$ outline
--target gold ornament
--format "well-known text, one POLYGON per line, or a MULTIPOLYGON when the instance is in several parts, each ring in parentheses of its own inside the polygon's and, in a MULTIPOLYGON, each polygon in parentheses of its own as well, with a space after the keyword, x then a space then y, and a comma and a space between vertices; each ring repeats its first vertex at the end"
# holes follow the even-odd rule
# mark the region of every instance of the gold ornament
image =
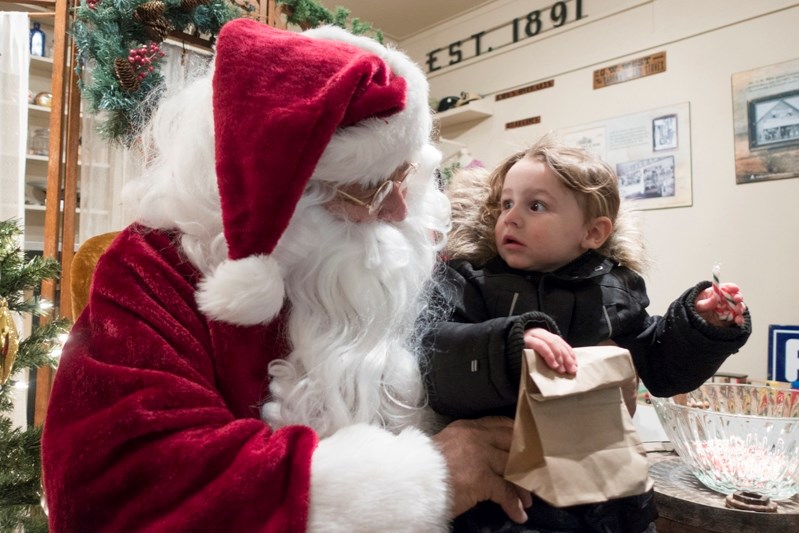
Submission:
POLYGON ((5 299, 0 298, 0 385, 4 385, 10 376, 17 353, 19 345, 18 333, 9 308, 5 299))

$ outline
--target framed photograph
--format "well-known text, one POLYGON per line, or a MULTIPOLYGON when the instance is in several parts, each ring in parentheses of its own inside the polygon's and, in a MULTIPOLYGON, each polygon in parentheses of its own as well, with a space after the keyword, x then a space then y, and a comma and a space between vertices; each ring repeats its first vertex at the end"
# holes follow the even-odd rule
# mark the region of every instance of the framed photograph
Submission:
POLYGON ((636 209, 655 209, 688 206, 692 205, 692 183, 690 141, 690 108, 688 102, 613 118, 598 122, 564 129, 557 132, 565 143, 587 149, 602 158, 615 169, 619 178, 620 192, 625 199, 634 201, 636 209))
POLYGON ((799 145, 799 89, 753 100, 748 105, 749 136, 750 151, 765 148, 799 145))
POLYGON ((620 192, 622 197, 626 199, 639 199, 673 197, 675 193, 675 158, 671 156, 650 158, 634 161, 629 161, 616 164, 616 171, 619 178, 620 192))
POLYGON ((652 129, 653 151, 671 150, 677 148, 678 144, 677 116, 674 114, 658 117, 652 120, 652 129))
POLYGON ((799 59, 797 59, 732 75, 733 111, 736 183, 740 184, 789 178, 799 177, 799 59))

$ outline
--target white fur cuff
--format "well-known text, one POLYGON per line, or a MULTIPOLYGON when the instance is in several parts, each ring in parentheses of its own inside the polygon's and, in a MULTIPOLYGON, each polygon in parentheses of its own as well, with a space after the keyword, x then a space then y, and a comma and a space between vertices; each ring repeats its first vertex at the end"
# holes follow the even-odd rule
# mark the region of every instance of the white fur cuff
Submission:
POLYGON ((226 260, 219 265, 217 269, 200 282, 196 297, 200 309, 210 318, 238 325, 249 326, 269 321, 279 313, 283 305, 285 290, 280 266, 272 256, 260 255, 236 260, 226 260))
POLYGON ((429 438, 416 429, 407 429, 397 435, 373 426, 359 424, 342 429, 332 436, 321 441, 312 458, 311 495, 308 531, 313 532, 348 533, 381 531, 404 532, 446 532, 449 525, 449 507, 447 489, 447 470, 445 460, 429 438))

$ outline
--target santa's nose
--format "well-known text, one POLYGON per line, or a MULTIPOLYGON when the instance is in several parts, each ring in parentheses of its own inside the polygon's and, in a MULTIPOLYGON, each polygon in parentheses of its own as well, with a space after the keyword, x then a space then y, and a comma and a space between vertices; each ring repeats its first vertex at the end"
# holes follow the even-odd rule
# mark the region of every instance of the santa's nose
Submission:
POLYGON ((395 183, 388 197, 382 203, 378 212, 378 219, 387 222, 399 222, 403 220, 407 217, 408 208, 405 198, 405 188, 395 183))

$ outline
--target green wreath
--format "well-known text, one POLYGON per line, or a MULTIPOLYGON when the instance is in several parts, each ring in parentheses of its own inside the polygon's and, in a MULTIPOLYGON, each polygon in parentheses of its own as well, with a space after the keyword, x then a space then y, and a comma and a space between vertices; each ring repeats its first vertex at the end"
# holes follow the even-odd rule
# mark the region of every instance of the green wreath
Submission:
MULTIPOLYGON (((163 56, 159 44, 175 31, 210 36, 212 43, 223 25, 231 19, 246 16, 256 9, 249 3, 242 5, 234 0, 82 0, 76 10, 71 32, 77 51, 76 71, 79 77, 79 87, 91 114, 98 114, 98 131, 109 140, 129 146, 134 143, 142 126, 146 123, 164 88, 159 61, 163 56), (82 70, 91 67, 91 79, 83 80, 82 70)), ((334 24, 346 28, 350 11, 337 6, 332 12, 312 0, 276 0, 289 23, 305 29, 325 24, 334 24)), ((349 22, 351 32, 358 34, 372 32, 378 41, 383 42, 382 33, 373 29, 370 24, 352 18, 349 22)))

